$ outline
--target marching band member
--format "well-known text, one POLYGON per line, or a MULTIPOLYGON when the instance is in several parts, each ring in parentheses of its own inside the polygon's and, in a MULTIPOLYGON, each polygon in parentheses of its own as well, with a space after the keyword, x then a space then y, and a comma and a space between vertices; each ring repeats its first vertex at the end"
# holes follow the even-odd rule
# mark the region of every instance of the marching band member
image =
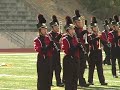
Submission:
POLYGON ((74 26, 70 17, 68 15, 66 18, 66 24, 65 26, 66 34, 67 35, 62 38, 62 48, 65 54, 65 55, 63 59, 63 74, 64 78, 65 82, 64 80, 65 86, 65 90, 77 90, 77 84, 78 74, 79 60, 80 56, 78 47, 79 45, 78 41, 75 35, 74 35, 75 33, 74 26))
POLYGON ((99 32, 97 24, 96 17, 92 17, 91 22, 91 28, 93 32, 89 37, 90 51, 89 59, 90 57, 89 62, 89 72, 88 81, 90 85, 94 85, 93 80, 93 76, 95 68, 96 65, 97 69, 97 70, 99 81, 101 84, 102 85, 107 85, 107 83, 105 83, 105 80, 103 72, 102 59, 102 51, 100 47, 100 35, 97 33, 99 32))
POLYGON ((75 26, 74 30, 75 28, 75 32, 77 36, 79 42, 81 42, 82 48, 80 51, 80 63, 79 78, 79 85, 83 87, 88 87, 89 86, 86 82, 85 77, 84 79, 84 74, 86 66, 86 60, 85 56, 86 52, 85 49, 86 51, 85 46, 85 41, 83 37, 84 35, 88 33, 88 31, 87 30, 83 30, 84 23, 85 21, 81 15, 80 16, 79 10, 75 10, 75 16, 73 17, 73 21, 75 26))
POLYGON ((52 52, 53 48, 51 47, 53 47, 53 43, 49 38, 47 35, 47 27, 45 23, 46 23, 46 21, 43 15, 39 14, 38 17, 39 23, 37 25, 38 30, 39 34, 39 36, 35 38, 34 43, 34 48, 37 53, 38 51, 37 60, 37 77, 38 75, 37 80, 37 90, 51 90, 50 84, 51 70, 51 64, 52 52))
POLYGON ((103 47, 104 52, 105 50, 105 56, 106 54, 105 60, 103 62, 104 64, 111 65, 110 56, 110 43, 108 41, 108 35, 109 31, 110 27, 109 29, 109 24, 107 20, 107 18, 104 23, 104 30, 102 32, 102 38, 101 36, 103 47))
MULTIPOLYGON (((118 60, 118 62, 120 62, 120 28, 118 30, 118 36, 116 42, 116 57, 118 60)), ((119 74, 120 72, 120 65, 119 66, 119 74)), ((119 25, 120 27, 120 22, 119 21, 119 25)), ((117 63, 119 64, 120 64, 120 63, 117 63)))
POLYGON ((56 16, 54 14, 52 17, 53 20, 50 22, 50 26, 52 30, 49 32, 49 35, 55 43, 57 48, 59 49, 54 48, 53 51, 52 66, 52 70, 51 85, 52 85, 53 71, 55 71, 56 83, 57 86, 62 87, 64 86, 61 81, 60 72, 61 74, 61 67, 60 52, 61 48, 60 47, 60 39, 62 36, 59 32, 59 22, 56 16))
MULTIPOLYGON (((110 33, 109 31, 108 37, 108 40, 111 44, 111 54, 112 68, 112 74, 114 78, 118 78, 117 74, 116 73, 116 61, 117 57, 116 56, 117 46, 116 42, 117 44, 118 33, 119 27, 119 23, 118 25, 119 20, 117 15, 114 15, 113 19, 114 17, 114 21, 112 21, 113 29, 110 33)), ((119 69, 120 71, 120 61, 118 58, 118 63, 119 69)))

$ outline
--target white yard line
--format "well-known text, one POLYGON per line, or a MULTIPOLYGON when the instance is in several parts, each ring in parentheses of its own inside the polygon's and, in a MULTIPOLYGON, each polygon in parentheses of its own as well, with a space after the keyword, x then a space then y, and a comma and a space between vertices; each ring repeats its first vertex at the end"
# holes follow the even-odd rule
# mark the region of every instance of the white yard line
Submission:
POLYGON ((8 88, 0 88, 0 90, 33 90, 31 89, 20 89, 8 88))
POLYGON ((36 55, 38 53, 0 53, 0 55, 34 55, 32 54, 36 55))
POLYGON ((4 74, 0 74, 0 77, 6 77, 19 78, 34 78, 36 77, 28 76, 24 76, 12 75, 4 74))
MULTIPOLYGON (((116 83, 120 82, 119 78, 118 80, 104 80, 109 83, 108 84, 111 82, 114 83, 112 82, 116 83)), ((94 82, 98 81, 99 83, 99 79, 93 79, 93 83, 94 82)))

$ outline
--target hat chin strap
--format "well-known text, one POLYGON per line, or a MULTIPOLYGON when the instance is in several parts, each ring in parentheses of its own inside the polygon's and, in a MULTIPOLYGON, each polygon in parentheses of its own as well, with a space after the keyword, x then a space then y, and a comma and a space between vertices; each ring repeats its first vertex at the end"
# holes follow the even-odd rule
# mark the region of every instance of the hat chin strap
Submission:
POLYGON ((41 33, 41 32, 40 30, 39 35, 45 36, 45 35, 41 33))
POLYGON ((69 36, 73 37, 75 35, 73 35, 68 32, 67 32, 69 36))
POLYGON ((56 30, 54 29, 51 30, 55 33, 56 33, 56 30))
POLYGON ((98 33, 97 31, 93 31, 93 32, 96 36, 98 33))

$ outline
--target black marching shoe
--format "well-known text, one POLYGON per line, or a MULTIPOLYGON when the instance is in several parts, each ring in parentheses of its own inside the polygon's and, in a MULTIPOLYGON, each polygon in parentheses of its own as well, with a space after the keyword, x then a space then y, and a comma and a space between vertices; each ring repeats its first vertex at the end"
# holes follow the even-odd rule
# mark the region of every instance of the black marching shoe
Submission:
POLYGON ((108 62, 107 65, 111 65, 111 62, 108 62))
POLYGON ((111 63, 107 63, 107 65, 111 65, 111 63))
POLYGON ((103 62, 104 65, 107 64, 105 60, 103 62))
POLYGON ((55 87, 53 86, 55 85, 51 84, 52 87, 55 87))
POLYGON ((62 83, 56 85, 59 87, 64 87, 64 84, 62 83))
POLYGON ((87 84, 92 85, 93 85, 95 84, 91 82, 90 84, 90 82, 87 84))
POLYGON ((100 84, 102 85, 108 85, 108 83, 104 83, 106 82, 102 83, 100 84))
POLYGON ((89 87, 89 84, 82 84, 79 86, 84 87, 89 87))
POLYGON ((113 75, 113 78, 118 78, 118 76, 117 75, 113 75))

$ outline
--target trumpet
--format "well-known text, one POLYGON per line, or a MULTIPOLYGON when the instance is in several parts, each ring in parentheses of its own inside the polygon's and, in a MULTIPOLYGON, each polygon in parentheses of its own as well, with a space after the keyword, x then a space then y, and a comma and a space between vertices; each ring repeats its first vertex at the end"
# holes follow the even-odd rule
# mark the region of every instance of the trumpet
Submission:
POLYGON ((85 34, 85 44, 88 44, 88 41, 87 36, 89 35, 85 34))
POLYGON ((118 36, 120 36, 120 27, 118 31, 118 36))
MULTIPOLYGON (((87 30, 88 26, 87 28, 87 19, 86 21, 84 17, 84 25, 83 30, 87 30)), ((85 44, 88 44, 87 38, 88 34, 86 33, 84 36, 85 44)))
MULTIPOLYGON (((87 38, 88 34, 87 33, 85 34, 84 35, 85 44, 88 44, 88 42, 87 38)), ((87 30, 87 26, 85 25, 84 24, 83 30, 87 30)))
MULTIPOLYGON (((98 44, 99 45, 98 48, 99 49, 101 50, 101 43, 100 39, 99 39, 98 44)), ((98 34, 97 32, 98 36, 99 37, 101 36, 101 33, 98 27, 98 34)))
POLYGON ((101 49, 101 44, 100 46, 101 42, 99 38, 99 45, 98 49, 101 49))
POLYGON ((63 33, 63 28, 62 21, 59 21, 59 33, 63 33))

